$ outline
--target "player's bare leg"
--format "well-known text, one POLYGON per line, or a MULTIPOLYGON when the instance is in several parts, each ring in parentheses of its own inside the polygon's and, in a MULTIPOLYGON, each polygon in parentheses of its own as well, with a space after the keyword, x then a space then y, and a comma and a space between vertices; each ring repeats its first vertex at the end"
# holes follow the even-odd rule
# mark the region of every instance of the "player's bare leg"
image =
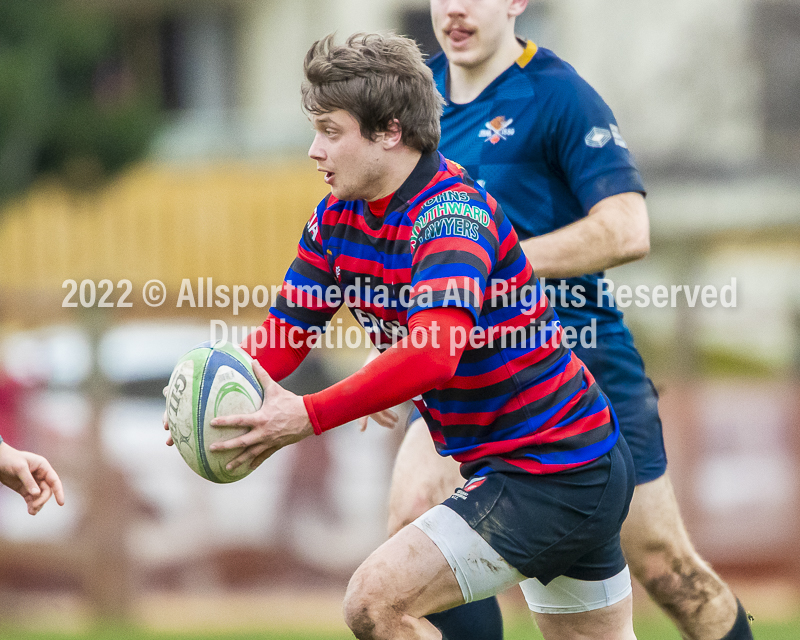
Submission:
POLYGON ((344 603, 345 621, 359 640, 408 639, 441 640, 441 633, 423 616, 464 603, 461 589, 451 568, 440 550, 428 536, 415 526, 409 526, 404 528, 370 555, 355 572, 349 583, 344 603))
MULTIPOLYGON (((459 471, 459 464, 451 458, 439 456, 436 452, 425 421, 420 418, 409 426, 397 456, 392 477, 389 506, 388 534, 392 536, 432 507, 444 501, 465 482, 459 471)), ((450 639, 475 640, 500 640, 503 636, 503 625, 500 611, 496 598, 489 598, 433 615, 429 618, 440 631, 450 639)))
POLYGON ((718 640, 726 636, 733 626, 737 616, 738 605, 735 597, 727 586, 694 549, 683 524, 670 480, 666 474, 655 480, 637 486, 621 534, 622 548, 632 573, 644 587, 650 596, 676 624, 683 637, 692 640, 718 640))
POLYGON ((390 493, 388 530, 391 537, 429 509, 447 499, 455 489, 463 485, 464 479, 459 472, 459 464, 450 457, 443 457, 437 454, 433 445, 430 434, 424 420, 419 418, 409 426, 397 455, 393 471, 390 493))
MULTIPOLYGON (((344 604, 345 620, 355 636, 361 640, 441 640, 441 633, 423 616, 465 603, 461 588, 445 557, 431 539, 416 526, 409 526, 404 528, 370 555, 355 572, 349 583, 344 604)), ((635 640, 631 616, 631 596, 611 606, 577 614, 537 614, 537 621, 545 640, 635 640)))
POLYGON ((630 595, 621 601, 611 606, 586 612, 567 614, 547 614, 535 613, 535 619, 545 640, 636 640, 632 622, 632 599, 630 595))

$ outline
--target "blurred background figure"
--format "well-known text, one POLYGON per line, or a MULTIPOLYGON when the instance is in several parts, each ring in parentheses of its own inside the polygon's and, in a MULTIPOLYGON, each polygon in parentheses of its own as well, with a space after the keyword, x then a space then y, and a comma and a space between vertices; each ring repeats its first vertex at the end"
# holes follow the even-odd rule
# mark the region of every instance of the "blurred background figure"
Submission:
MULTIPOLYGON (((311 42, 329 33, 396 29, 435 53, 428 0, 247 0, 112 2, 6 0, 0 4, 0 363, 16 393, 16 409, 0 408, 0 433, 17 448, 34 451, 53 462, 70 497, 66 506, 28 518, 22 501, 10 491, 0 491, 0 626, 49 622, 62 629, 82 628, 94 619, 119 619, 156 627, 208 624, 270 627, 339 624, 339 598, 352 568, 383 540, 389 472, 399 433, 352 425, 279 454, 242 482, 219 487, 194 476, 176 453, 163 445, 161 391, 177 358, 215 331, 238 341, 267 314, 270 286, 280 284, 302 225, 327 189, 305 155, 313 134, 298 104, 303 55, 311 42), (144 298, 145 285, 158 279, 168 292, 160 306, 144 298), (298 466, 299 457, 313 457, 319 464, 298 466)), ((678 0, 665 9, 628 0, 539 0, 517 22, 518 33, 564 57, 613 107, 647 185, 652 234, 649 258, 607 273, 658 390, 671 473, 687 526, 699 551, 735 589, 756 617, 755 636, 763 619, 800 617, 800 379, 800 187, 796 178, 800 152, 800 6, 788 0, 678 0)), ((362 364, 367 343, 351 318, 336 317, 326 358, 310 357, 287 385, 302 394, 327 386, 362 364)), ((640 617, 652 612, 639 592, 640 617)), ((523 606, 510 596, 503 606, 523 606)))

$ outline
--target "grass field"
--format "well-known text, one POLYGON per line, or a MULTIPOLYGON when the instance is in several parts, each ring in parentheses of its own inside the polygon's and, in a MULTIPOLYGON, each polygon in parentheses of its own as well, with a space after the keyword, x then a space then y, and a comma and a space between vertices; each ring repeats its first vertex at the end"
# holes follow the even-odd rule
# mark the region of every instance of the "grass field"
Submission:
MULTIPOLYGON (((0 640, 344 640, 353 638, 345 626, 341 614, 342 591, 277 590, 272 592, 188 594, 161 592, 141 596, 130 613, 132 622, 126 626, 96 624, 81 599, 9 592, 0 597, 0 640)), ((752 628, 756 640, 800 640, 800 600, 793 584, 782 588, 776 584, 739 584, 737 590, 756 616, 752 628)), ((634 594, 634 601, 640 603, 634 614, 634 626, 639 640, 681 640, 677 630, 641 592, 634 594)), ((512 590, 500 597, 505 627, 505 640, 542 640, 519 593, 512 590)))
MULTIPOLYGON (((312 631, 254 632, 256 631, 217 633, 191 632, 160 633, 128 628, 98 628, 90 632, 66 634, 51 632, 47 633, 8 629, 0 625, 0 636, 5 640, 344 640, 354 638, 349 633, 340 631, 325 632, 312 631)), ((680 640, 680 636, 667 620, 661 617, 650 616, 637 618, 635 625, 638 640, 680 640)), ((753 630, 756 640, 797 640, 800 636, 800 618, 794 621, 782 622, 754 621, 753 630)), ((541 636, 532 623, 520 616, 506 625, 505 640, 541 640, 541 636)))

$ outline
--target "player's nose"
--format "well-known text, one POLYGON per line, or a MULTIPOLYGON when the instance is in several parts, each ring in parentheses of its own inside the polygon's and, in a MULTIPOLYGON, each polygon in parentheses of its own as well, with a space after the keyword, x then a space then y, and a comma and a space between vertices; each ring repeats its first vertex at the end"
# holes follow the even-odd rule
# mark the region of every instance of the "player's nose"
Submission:
POLYGON ((319 133, 316 133, 311 145, 308 151, 308 156, 312 159, 317 161, 325 159, 326 155, 323 148, 321 144, 321 137, 319 133))
POLYGON ((462 16, 466 14, 466 9, 464 0, 444 0, 445 8, 445 14, 451 17, 456 16, 462 16))

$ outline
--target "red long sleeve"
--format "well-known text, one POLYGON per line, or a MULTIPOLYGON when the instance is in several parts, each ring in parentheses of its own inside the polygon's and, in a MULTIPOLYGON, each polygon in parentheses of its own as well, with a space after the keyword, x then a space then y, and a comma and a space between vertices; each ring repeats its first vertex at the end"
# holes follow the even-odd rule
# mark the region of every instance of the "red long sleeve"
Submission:
POLYGON ((315 334, 311 332, 304 331, 277 319, 270 315, 258 329, 247 336, 240 346, 252 357, 257 360, 273 380, 279 381, 291 374, 300 364, 310 351, 315 334))
POLYGON ((304 402, 316 434, 353 420, 399 404, 450 380, 454 374, 464 348, 453 339, 458 334, 467 335, 474 325, 472 315, 466 310, 459 308, 439 308, 417 312, 409 322, 409 336, 398 342, 360 370, 342 381, 320 392, 304 396, 304 402))

